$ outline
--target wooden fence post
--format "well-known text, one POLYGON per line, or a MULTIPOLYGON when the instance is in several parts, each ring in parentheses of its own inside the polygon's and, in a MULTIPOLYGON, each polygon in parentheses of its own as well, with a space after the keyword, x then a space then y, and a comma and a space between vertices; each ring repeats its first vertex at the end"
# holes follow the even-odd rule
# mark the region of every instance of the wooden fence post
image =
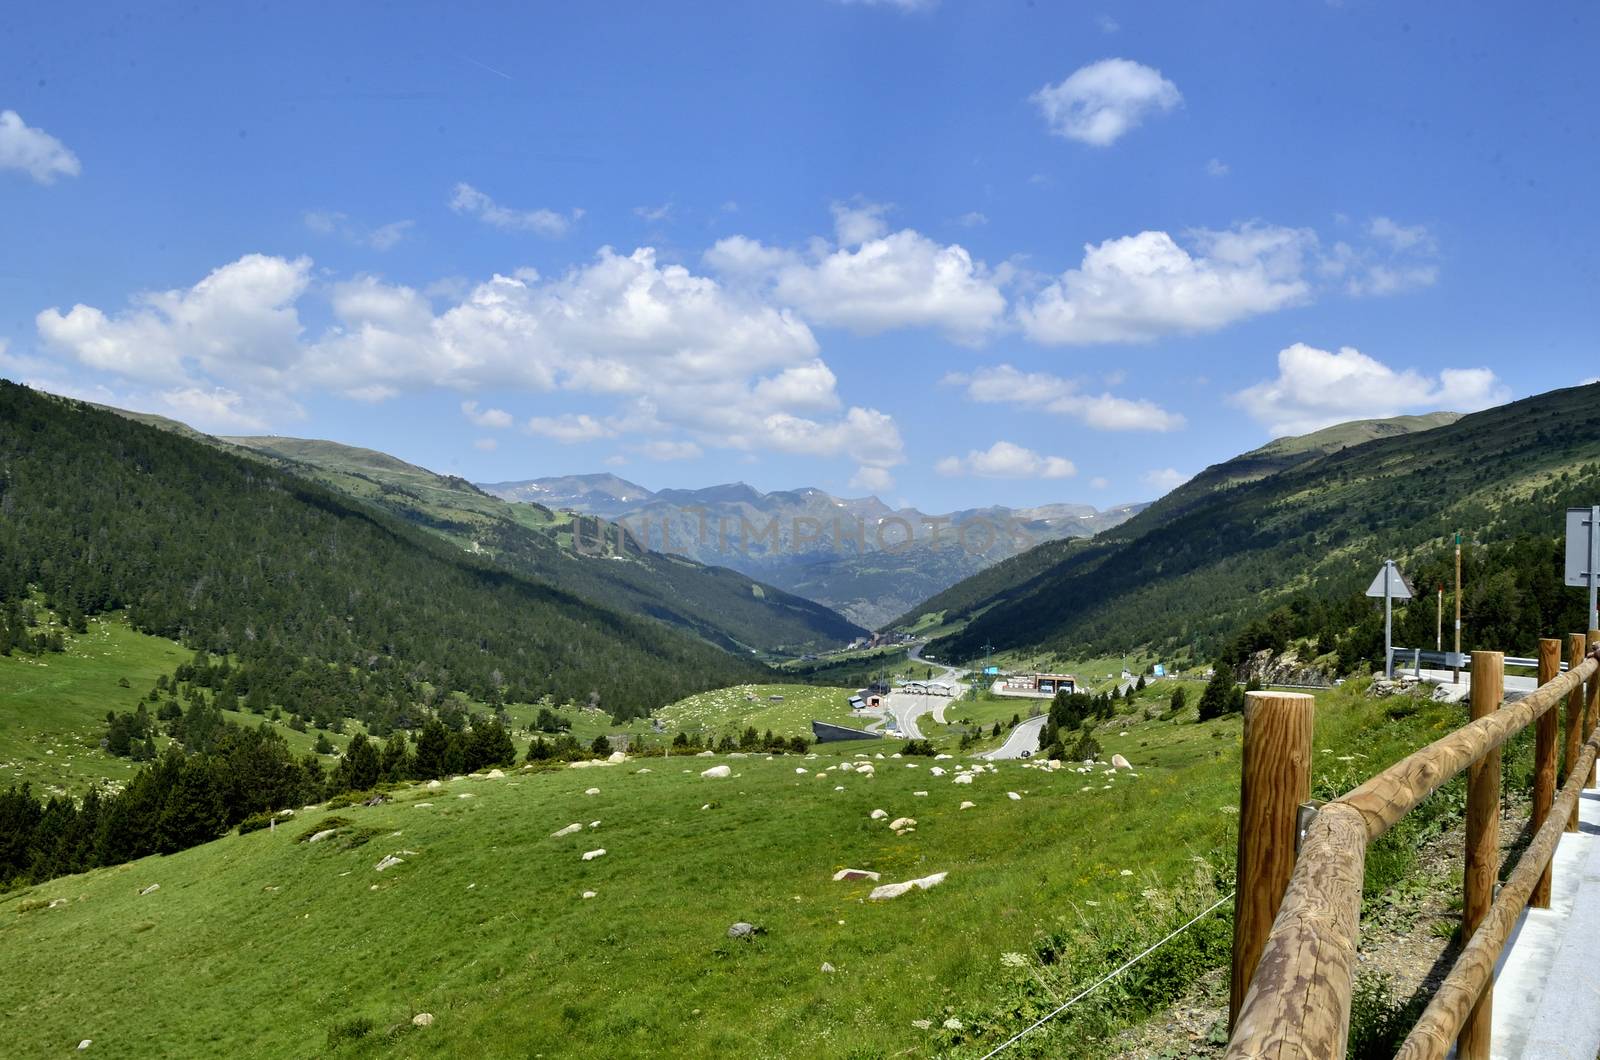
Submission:
MULTIPOLYGON (((1565 750, 1560 781, 1564 785, 1577 760, 1584 740, 1583 723, 1585 712, 1585 700, 1584 687, 1581 683, 1572 689, 1567 698, 1565 718, 1565 750)), ((1567 641, 1567 657, 1569 671, 1582 663, 1586 650, 1586 637, 1582 634, 1569 634, 1567 641)), ((1565 830, 1571 834, 1579 830, 1579 807, 1575 802, 1565 830)))
MULTIPOLYGON (((1581 742, 1586 742, 1600 720, 1600 676, 1589 680, 1587 688, 1587 705, 1581 742)), ((1600 630, 1589 630, 1585 641, 1588 648, 1593 648, 1600 640, 1600 630)), ((1597 766, 1592 764, 1587 782, 1588 787, 1595 787, 1597 782, 1597 766)))
MULTIPOLYGON (((1538 721, 1536 730, 1535 771, 1531 828, 1534 834, 1543 826, 1554 800, 1556 777, 1559 718, 1557 708, 1553 705, 1538 721)), ((1544 638, 1539 641, 1538 682, 1541 686, 1556 679, 1560 673, 1561 642, 1559 638, 1544 638)), ((1540 908, 1550 908, 1553 865, 1547 865, 1530 896, 1530 905, 1540 908)))
MULTIPOLYGON (((1469 768, 1467 793, 1463 923, 1463 940, 1469 940, 1491 908, 1498 871, 1498 829, 1502 751, 1497 748, 1469 768)), ((1476 720, 1496 712, 1503 697, 1503 652, 1472 652, 1471 685, 1471 719, 1476 720)), ((1458 1060, 1490 1060, 1493 983, 1489 983, 1474 1005, 1458 1037, 1458 1060)))
POLYGON ((1309 798, 1314 720, 1314 697, 1305 693, 1247 692, 1244 714, 1243 745, 1229 1026, 1231 1031, 1251 982, 1295 864, 1299 806, 1309 798))

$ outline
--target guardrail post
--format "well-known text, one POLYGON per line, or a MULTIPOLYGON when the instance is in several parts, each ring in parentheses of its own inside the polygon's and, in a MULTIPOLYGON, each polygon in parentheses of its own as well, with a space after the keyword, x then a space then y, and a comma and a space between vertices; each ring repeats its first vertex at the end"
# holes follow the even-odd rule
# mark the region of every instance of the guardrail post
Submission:
MULTIPOLYGON (((1539 718, 1536 731, 1535 770, 1531 827, 1534 834, 1543 826, 1554 801, 1559 720, 1557 708, 1553 706, 1539 718)), ((1561 641, 1557 638, 1544 638, 1539 641, 1538 685, 1543 685, 1556 679, 1560 673, 1561 641)), ((1553 865, 1547 865, 1530 896, 1530 905, 1539 908, 1550 908, 1553 865)))
MULTIPOLYGON (((1565 752, 1560 780, 1564 786, 1578 758, 1584 738, 1585 695, 1584 687, 1581 682, 1571 690, 1567 699, 1565 718, 1565 752)), ((1582 663, 1586 650, 1586 637, 1582 634, 1569 634, 1567 641, 1567 659, 1570 672, 1582 663)), ((1565 829, 1569 834, 1579 831, 1579 806, 1575 802, 1565 829)))
MULTIPOLYGON (((1497 748, 1469 768, 1467 793, 1463 923, 1463 941, 1470 939, 1492 906, 1498 867, 1498 827, 1502 752, 1497 748)), ((1504 653, 1477 651, 1472 653, 1470 705, 1472 721, 1489 715, 1498 710, 1503 696, 1504 653)), ((1493 985, 1491 981, 1483 990, 1462 1028, 1458 1041, 1458 1060, 1490 1060, 1493 985)))
MULTIPOLYGON (((1589 680, 1587 687, 1587 705, 1581 742, 1586 742, 1600 720, 1600 676, 1589 680)), ((1600 630, 1589 630, 1586 639, 1587 648, 1593 648, 1600 640, 1600 630)), ((1587 782, 1588 787, 1595 787, 1597 782, 1597 767, 1592 764, 1587 782)))
POLYGON ((1229 1021, 1230 1031, 1236 1020, 1294 868, 1300 805, 1309 798, 1314 719, 1314 697, 1309 694, 1261 691, 1247 693, 1244 718, 1236 892, 1229 1021))

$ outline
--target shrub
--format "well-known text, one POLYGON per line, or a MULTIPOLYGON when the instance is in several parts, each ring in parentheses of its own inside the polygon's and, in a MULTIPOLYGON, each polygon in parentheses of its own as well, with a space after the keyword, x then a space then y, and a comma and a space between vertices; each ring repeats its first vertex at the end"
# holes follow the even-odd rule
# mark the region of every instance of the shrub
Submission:
POLYGON ((272 811, 263 811, 249 816, 240 822, 238 829, 238 834, 242 835, 269 827, 275 815, 272 811))
POLYGON ((913 756, 934 757, 937 752, 929 740, 923 739, 921 740, 909 740, 901 749, 901 754, 905 756, 913 756))

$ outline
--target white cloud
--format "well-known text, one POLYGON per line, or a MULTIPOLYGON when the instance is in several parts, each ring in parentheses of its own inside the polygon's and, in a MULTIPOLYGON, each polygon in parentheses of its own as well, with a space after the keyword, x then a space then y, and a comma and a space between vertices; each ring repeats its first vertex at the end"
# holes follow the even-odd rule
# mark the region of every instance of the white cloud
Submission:
POLYGON ((893 475, 886 468, 865 466, 858 469, 849 481, 849 486, 854 489, 860 489, 875 493, 886 491, 893 488, 895 483, 893 475))
POLYGON ((1075 417, 1094 429, 1112 431, 1129 430, 1170 431, 1182 428, 1186 421, 1182 415, 1168 411, 1147 399, 1129 399, 1106 393, 1084 394, 1077 382, 1046 373, 1025 373, 1008 364, 978 369, 971 373, 950 373, 943 378, 944 384, 964 387, 968 398, 979 403, 1002 404, 1075 417))
POLYGON ((1150 114, 1174 110, 1183 100, 1176 86, 1154 69, 1126 59, 1113 57, 1080 68, 1061 82, 1043 87, 1031 97, 1054 134, 1095 146, 1107 146, 1138 125, 1150 114))
POLYGON ((1086 246, 1082 264, 1058 277, 1016 311, 1021 328, 1033 340, 1047 345, 1145 341, 1169 334, 1213 331, 1239 320, 1306 301, 1312 290, 1304 275, 1306 254, 1316 246, 1316 235, 1311 231, 1248 223, 1227 231, 1197 230, 1188 234, 1194 252, 1182 248, 1167 232, 1147 231, 1086 246))
POLYGON ((473 444, 474 448, 484 452, 494 452, 498 447, 498 440, 492 437, 482 437, 474 440, 473 444))
POLYGON ((544 208, 530 210, 514 209, 500 205, 489 196, 469 184, 463 182, 456 185, 450 203, 451 209, 458 213, 476 217, 489 225, 506 230, 531 231, 543 236, 555 238, 565 235, 574 223, 583 217, 584 210, 575 208, 566 215, 544 208))
POLYGON ((0 110, 0 170, 15 170, 26 173, 37 183, 48 186, 61 176, 77 177, 81 171, 81 164, 76 155, 59 140, 41 129, 28 126, 15 110, 0 110))
POLYGON ((670 218, 673 212, 673 207, 671 203, 664 203, 656 206, 639 206, 634 208, 633 213, 646 222, 655 223, 666 221, 670 218))
POLYGON ((553 439, 564 444, 571 444, 614 436, 616 431, 588 414, 569 414, 552 417, 531 417, 526 426, 531 433, 553 439))
POLYGON ((1110 35, 1119 31, 1121 27, 1119 23, 1112 16, 1102 13, 1096 17, 1096 24, 1104 34, 1110 35))
POLYGON ((1356 246, 1341 239, 1319 263, 1319 271, 1324 278, 1341 282, 1346 293, 1355 297, 1393 295, 1430 286, 1437 282, 1439 270, 1435 260, 1438 254, 1438 242, 1424 225, 1404 226, 1383 215, 1369 219, 1363 230, 1369 241, 1366 245, 1356 246))
POLYGON ((336 211, 308 211, 303 214, 303 220, 308 230, 320 235, 338 236, 351 243, 382 251, 387 251, 402 242, 416 223, 408 219, 391 222, 369 230, 351 221, 346 214, 336 211))
POLYGON ((707 265, 732 281, 752 286, 777 303, 793 307, 813 323, 843 327, 860 334, 875 334, 899 327, 929 327, 964 341, 977 339, 998 325, 1007 303, 999 288, 1008 273, 989 269, 957 244, 942 245, 911 229, 890 232, 883 218, 888 208, 874 203, 834 204, 837 245, 814 239, 804 252, 766 246, 745 236, 732 236, 719 241, 703 255, 707 265))
MULTIPOLYGON (((294 415, 298 393, 331 391, 357 400, 382 401, 404 392, 580 392, 616 401, 616 414, 594 421, 620 436, 645 439, 683 438, 700 447, 846 457, 864 466, 890 467, 903 461, 903 442, 892 418, 872 408, 845 407, 812 333, 798 317, 676 265, 662 265, 647 246, 625 256, 605 247, 590 261, 549 279, 527 270, 483 281, 437 311, 430 296, 368 276, 330 283, 315 293, 327 295, 334 323, 315 337, 304 334, 298 309, 310 286, 311 262, 250 255, 220 268, 192 288, 138 295, 129 309, 108 314, 88 305, 39 313, 37 327, 48 347, 83 367, 165 389, 226 387, 240 395, 254 417, 294 415)), ((552 437, 595 431, 580 418, 559 418, 529 426, 552 437)), ((509 414, 467 402, 462 412, 489 427, 503 425, 509 414)))
POLYGON ((1090 486, 1097 490, 1102 490, 1108 488, 1110 484, 1108 478, 1097 476, 1090 480, 1090 486))
POLYGON ((970 475, 991 478, 1021 478, 1054 479, 1071 477, 1076 474, 1076 468, 1070 460, 1057 456, 1047 456, 1004 440, 995 442, 988 450, 970 450, 965 457, 946 457, 936 463, 935 469, 940 475, 951 476, 970 475))
POLYGON ((1508 401, 1510 393, 1489 368, 1443 369, 1435 378, 1414 369, 1397 370, 1349 346, 1333 352, 1298 343, 1277 353, 1278 375, 1235 394, 1231 400, 1275 435, 1301 434, 1350 420, 1388 417, 1431 410, 1475 411, 1508 401))
POLYGON ((971 228, 980 227, 988 224, 988 218, 984 213, 977 211, 972 211, 962 215, 957 222, 964 227, 971 228))
POLYGON ((478 401, 466 399, 460 406, 462 412, 470 422, 479 427, 497 429, 503 429, 511 426, 513 419, 510 413, 502 409, 492 408, 480 410, 478 401))
POLYGON ((1193 476, 1184 474, 1173 468, 1168 467, 1147 472, 1141 476, 1141 480, 1161 494, 1167 493, 1188 481, 1193 476))
POLYGON ((47 345, 71 356, 83 365, 142 382, 184 387, 194 386, 192 371, 279 389, 292 388, 302 355, 301 325, 295 305, 310 283, 310 259, 288 259, 252 254, 216 269, 192 288, 140 294, 128 310, 110 317, 97 308, 79 304, 64 314, 52 307, 36 316, 37 329, 47 345))
POLYGON ((1206 173, 1213 178, 1220 178, 1226 176, 1230 173, 1230 166, 1226 163, 1217 158, 1213 157, 1206 162, 1205 169, 1206 173))

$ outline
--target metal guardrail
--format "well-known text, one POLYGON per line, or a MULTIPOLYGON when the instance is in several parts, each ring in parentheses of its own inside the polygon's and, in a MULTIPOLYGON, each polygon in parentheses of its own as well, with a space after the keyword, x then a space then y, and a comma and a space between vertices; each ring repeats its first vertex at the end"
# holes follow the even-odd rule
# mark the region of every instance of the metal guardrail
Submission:
MULTIPOLYGON (((1440 669, 1458 668, 1470 671, 1470 653, 1457 654, 1449 652, 1413 648, 1393 647, 1391 656, 1393 663, 1420 674, 1422 666, 1440 669)), ((1534 669, 1539 666, 1538 658, 1505 656, 1503 662, 1504 666, 1534 669)), ((1559 668, 1564 673, 1568 667, 1564 660, 1559 668)))

